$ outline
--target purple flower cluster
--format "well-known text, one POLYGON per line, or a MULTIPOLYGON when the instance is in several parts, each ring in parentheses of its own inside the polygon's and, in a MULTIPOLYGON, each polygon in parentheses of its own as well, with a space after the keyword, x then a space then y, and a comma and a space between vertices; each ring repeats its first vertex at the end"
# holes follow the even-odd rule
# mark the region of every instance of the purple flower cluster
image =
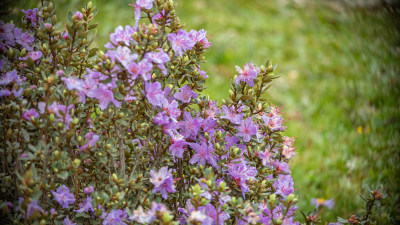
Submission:
POLYGON ((41 18, 37 16, 39 15, 37 15, 39 10, 37 8, 33 8, 35 9, 21 10, 21 11, 26 14, 25 15, 26 19, 34 26, 36 26, 38 23, 40 19, 41 18))
POLYGON ((278 220, 282 220, 282 224, 289 225, 298 225, 301 223, 297 222, 293 222, 293 216, 297 207, 292 207, 288 210, 287 214, 283 219, 284 214, 286 210, 286 207, 281 204, 277 205, 272 211, 272 215, 268 204, 264 203, 261 203, 259 207, 262 212, 263 212, 260 216, 260 220, 259 222, 263 224, 270 224, 273 219, 277 221, 278 220))
POLYGON ((29 52, 33 50, 33 49, 32 45, 34 41, 34 37, 27 32, 21 32, 23 31, 19 28, 15 27, 13 23, 9 23, 5 24, 1 19, 0 21, 0 51, 2 52, 6 51, 6 47, 10 48, 17 47, 17 44, 23 48, 24 48, 29 52))
POLYGON ((21 79, 18 75, 16 70, 14 68, 14 70, 6 72, 6 73, 1 75, 0 80, 0 97, 6 97, 11 95, 12 93, 15 97, 19 97, 21 96, 23 92, 23 88, 21 87, 22 83, 21 79))
POLYGON ((117 107, 120 107, 121 103, 114 99, 114 95, 112 90, 116 87, 115 81, 105 84, 99 81, 107 79, 103 74, 89 70, 87 76, 86 74, 84 79, 80 79, 76 77, 63 77, 61 78, 64 82, 68 90, 77 90, 80 101, 84 104, 86 101, 86 97, 94 98, 99 101, 99 108, 102 110, 106 109, 109 104, 112 103, 117 107))
POLYGON ((256 168, 249 165, 245 162, 243 161, 239 163, 232 163, 230 164, 227 172, 231 176, 238 186, 240 186, 243 193, 243 194, 250 191, 250 189, 247 183, 247 181, 251 180, 255 180, 255 176, 256 176, 258 172, 256 168))
POLYGON ((279 178, 274 182, 273 187, 274 187, 276 191, 275 193, 280 195, 284 197, 288 196, 288 195, 293 193, 294 191, 293 184, 294 186, 293 177, 292 179, 291 175, 285 175, 281 174, 277 177, 279 178))
MULTIPOLYGON (((38 200, 31 200, 27 205, 26 214, 28 219, 31 219, 32 216, 39 212, 40 213, 44 213, 44 211, 38 204, 38 200)), ((24 201, 25 200, 21 197, 20 196, 18 203, 18 207, 15 209, 20 210, 21 210, 21 206, 24 201)))
POLYGON ((55 115, 55 121, 61 122, 65 124, 67 126, 64 128, 68 129, 69 127, 70 122, 73 120, 71 115, 71 111, 75 106, 72 104, 66 107, 65 105, 60 104, 56 102, 54 102, 50 105, 45 105, 47 104, 43 102, 39 102, 38 105, 39 110, 40 114, 48 113, 50 114, 51 113, 55 115))

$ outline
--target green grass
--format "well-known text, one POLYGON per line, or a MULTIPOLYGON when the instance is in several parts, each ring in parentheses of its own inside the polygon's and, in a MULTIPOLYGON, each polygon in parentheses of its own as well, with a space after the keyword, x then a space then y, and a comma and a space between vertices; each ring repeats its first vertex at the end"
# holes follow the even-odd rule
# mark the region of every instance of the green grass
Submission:
MULTIPOLYGON (((283 76, 275 82, 270 91, 270 102, 284 107, 288 121, 287 135, 297 137, 296 145, 298 154, 291 165, 295 183, 300 200, 299 207, 304 211, 311 210, 310 199, 315 197, 334 198, 336 204, 333 210, 323 211, 324 222, 335 220, 337 216, 348 217, 364 204, 358 196, 367 184, 373 187, 381 186, 389 195, 388 207, 395 211, 399 204, 399 179, 397 165, 399 158, 400 102, 399 97, 400 47, 400 33, 394 16, 384 10, 372 11, 328 7, 313 1, 301 5, 285 1, 198 0, 194 1, 175 0, 178 6, 177 13, 188 29, 206 28, 213 44, 206 54, 208 62, 201 69, 208 71, 209 77, 207 94, 219 100, 228 96, 229 81, 235 74, 235 65, 241 66, 250 61, 260 65, 268 59, 278 64, 278 70, 283 76)), ((128 5, 129 1, 112 1, 99 0, 93 1, 99 10, 96 20, 100 23, 97 42, 100 47, 108 41, 108 34, 118 25, 133 24, 133 13, 128 5)), ((83 7, 82 1, 59 1, 58 16, 65 18, 67 8, 83 7)))

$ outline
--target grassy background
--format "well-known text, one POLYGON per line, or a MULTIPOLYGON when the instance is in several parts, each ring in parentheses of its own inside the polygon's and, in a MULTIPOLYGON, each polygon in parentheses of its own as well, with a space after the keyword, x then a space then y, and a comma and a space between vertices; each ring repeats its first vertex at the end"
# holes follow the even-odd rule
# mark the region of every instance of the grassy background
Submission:
MULTIPOLYGON (((229 80, 235 75, 235 64, 240 66, 252 60, 260 66, 268 59, 278 64, 278 72, 284 75, 270 88, 270 102, 284 107, 288 125, 287 135, 297 137, 296 147, 298 154, 291 165, 295 183, 300 200, 299 207, 304 211, 312 210, 309 199, 319 197, 328 199, 333 197, 336 204, 333 210, 323 211, 324 222, 335 220, 337 216, 348 217, 364 204, 358 196, 366 185, 376 188, 380 185, 389 195, 387 203, 388 212, 398 210, 399 204, 399 185, 400 181, 398 168, 400 145, 400 101, 399 97, 400 69, 400 36, 398 15, 390 9, 350 9, 337 4, 328 6, 320 1, 256 0, 251 1, 229 0, 176 0, 178 15, 189 30, 203 28, 207 30, 213 44, 206 54, 208 62, 201 69, 208 71, 209 77, 207 94, 216 99, 228 97, 229 80)), ((94 0, 99 12, 95 20, 99 22, 97 45, 102 46, 109 40, 108 35, 117 25, 134 24, 133 13, 128 5, 131 1, 116 1, 94 0)), ((56 2, 59 18, 66 18, 67 9, 83 7, 84 2, 76 0, 70 1, 60 0, 56 2)), ((20 3, 12 10, 16 14, 21 7, 34 6, 35 2, 20 3)), ((383 221, 388 217, 383 212, 383 221)))

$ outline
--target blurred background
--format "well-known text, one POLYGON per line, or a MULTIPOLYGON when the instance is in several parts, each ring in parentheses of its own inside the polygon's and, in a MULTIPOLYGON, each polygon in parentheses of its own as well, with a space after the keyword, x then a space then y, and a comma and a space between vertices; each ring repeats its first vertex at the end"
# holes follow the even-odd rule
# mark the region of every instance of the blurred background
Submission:
MULTIPOLYGON (((188 30, 205 28, 213 44, 206 54, 207 63, 202 66, 209 76, 207 93, 212 98, 220 100, 228 96, 229 81, 235 74, 235 65, 241 66, 250 61, 262 66, 268 59, 278 65, 277 72, 283 76, 276 80, 269 92, 270 103, 284 107, 287 128, 286 135, 296 137, 297 156, 291 165, 296 189, 300 200, 299 207, 303 212, 314 209, 310 202, 311 198, 333 198, 336 204, 332 210, 327 209, 322 214, 324 223, 336 221, 337 215, 346 218, 365 205, 359 194, 365 194, 367 184, 373 189, 379 187, 389 195, 385 202, 386 208, 382 213, 382 224, 388 222, 388 213, 399 216, 400 199, 399 195, 400 109, 400 12, 396 1, 362 0, 353 1, 283 0, 175 0, 178 14, 188 30)), ((95 19, 99 24, 96 44, 100 49, 109 39, 109 34, 118 25, 134 24, 133 13, 128 0, 117 1, 93 0, 99 11, 95 19)), ((35 7, 40 1, 2 3, 2 14, 10 12, 17 24, 20 10, 35 7)), ((86 1, 74 0, 57 0, 55 3, 59 19, 66 20, 67 10, 83 7, 86 1)))

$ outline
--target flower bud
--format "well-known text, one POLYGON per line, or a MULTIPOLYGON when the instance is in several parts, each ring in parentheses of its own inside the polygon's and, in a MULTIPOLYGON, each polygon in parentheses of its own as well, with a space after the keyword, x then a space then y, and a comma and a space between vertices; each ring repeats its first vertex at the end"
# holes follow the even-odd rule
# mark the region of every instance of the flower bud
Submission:
POLYGON ((219 185, 219 188, 223 191, 224 191, 226 187, 226 183, 223 181, 221 181, 219 185))
POLYGON ((294 200, 296 196, 292 193, 293 194, 290 194, 287 198, 289 202, 292 202, 294 200))
POLYGON ((53 29, 53 28, 52 24, 48 23, 44 23, 44 25, 43 25, 47 33, 48 31, 50 33, 53 29))
POLYGON ((118 179, 118 178, 116 174, 114 173, 113 172, 112 177, 115 183, 118 179))
POLYGON ((276 199, 276 194, 271 194, 269 197, 270 202, 273 204, 275 203, 276 199))
POLYGON ((237 199, 234 195, 231 199, 231 201, 234 205, 235 204, 237 203, 237 199))
POLYGON ((73 161, 73 165, 76 169, 77 168, 80 166, 81 160, 77 158, 73 161))
POLYGON ((162 217, 162 219, 164 223, 168 223, 168 222, 172 221, 173 217, 170 213, 166 212, 165 211, 162 217))

